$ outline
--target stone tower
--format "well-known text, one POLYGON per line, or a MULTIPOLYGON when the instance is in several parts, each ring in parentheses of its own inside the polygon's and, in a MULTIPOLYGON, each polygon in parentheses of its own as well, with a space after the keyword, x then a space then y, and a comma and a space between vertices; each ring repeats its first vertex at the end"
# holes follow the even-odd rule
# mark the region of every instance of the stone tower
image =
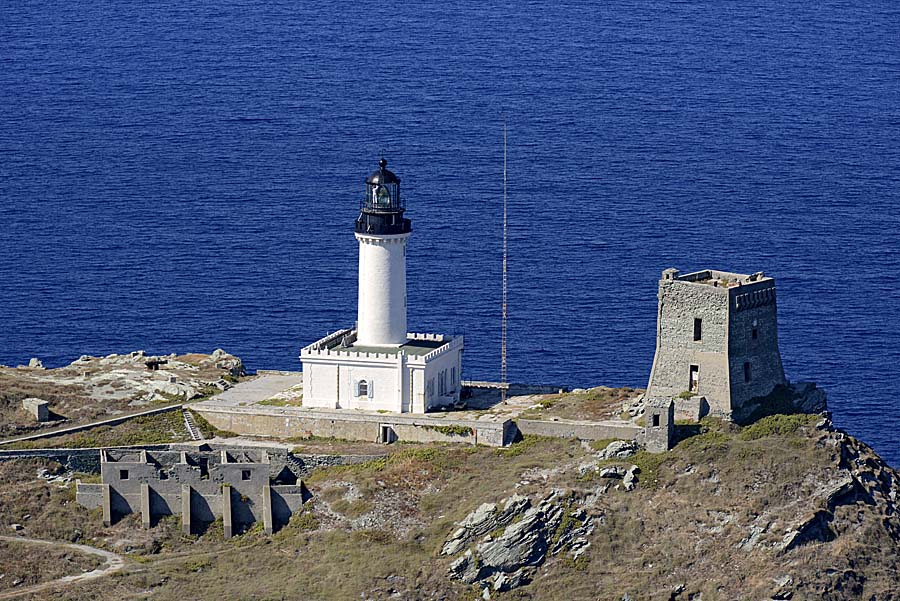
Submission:
POLYGON ((710 270, 681 275, 677 269, 666 269, 659 282, 657 339, 655 356, 647 392, 647 397, 676 397, 676 419, 698 419, 706 414, 737 420, 744 418, 742 409, 756 403, 748 403, 751 399, 768 396, 776 386, 786 384, 778 343, 775 281, 761 273, 746 275, 710 270))
POLYGON ((395 174, 386 169, 387 161, 382 158, 378 169, 366 179, 366 197, 361 204, 361 211, 355 225, 355 235, 359 243, 358 319, 357 340, 360 345, 375 347, 396 347, 405 343, 407 339, 406 270, 406 245, 411 233, 411 221, 403 216, 404 210, 400 195, 400 180, 395 174))

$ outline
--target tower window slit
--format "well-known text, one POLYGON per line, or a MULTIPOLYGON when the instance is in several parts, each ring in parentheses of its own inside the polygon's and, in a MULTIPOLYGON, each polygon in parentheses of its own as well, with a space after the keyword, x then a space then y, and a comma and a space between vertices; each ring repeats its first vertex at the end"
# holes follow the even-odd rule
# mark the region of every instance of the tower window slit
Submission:
POLYGON ((694 318, 693 331, 693 341, 702 341, 702 318, 694 318))

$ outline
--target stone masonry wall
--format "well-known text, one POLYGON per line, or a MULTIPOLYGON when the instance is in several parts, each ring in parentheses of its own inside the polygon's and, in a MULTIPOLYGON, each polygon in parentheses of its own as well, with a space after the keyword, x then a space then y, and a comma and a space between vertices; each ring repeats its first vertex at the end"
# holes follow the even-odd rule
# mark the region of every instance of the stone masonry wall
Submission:
POLYGON ((658 298, 659 302, 657 348, 647 392, 647 397, 674 397, 690 388, 690 365, 699 365, 699 395, 705 396, 713 414, 730 415, 729 391, 729 372, 727 359, 728 307, 729 300, 728 289, 673 280, 660 280, 658 298), (702 318, 702 335, 700 341, 694 341, 694 318, 702 318))
POLYGON ((732 407, 737 413, 751 398, 767 396, 776 385, 786 383, 778 342, 777 306, 775 288, 770 280, 731 289, 732 308, 729 326, 729 346, 732 407), (750 382, 746 382, 744 363, 749 363, 750 382), (757 334, 755 340, 752 333, 755 328, 757 334))
POLYGON ((302 437, 314 436, 375 442, 380 441, 382 424, 391 426, 398 440, 409 442, 446 442, 503 446, 511 443, 515 435, 515 427, 509 419, 504 422, 464 420, 455 420, 450 417, 437 418, 412 414, 405 414, 321 413, 315 412, 295 413, 259 410, 245 411, 230 409, 216 409, 200 406, 196 409, 208 422, 217 428, 251 436, 302 437), (467 436, 441 433, 437 428, 455 425, 470 427, 475 435, 467 436))

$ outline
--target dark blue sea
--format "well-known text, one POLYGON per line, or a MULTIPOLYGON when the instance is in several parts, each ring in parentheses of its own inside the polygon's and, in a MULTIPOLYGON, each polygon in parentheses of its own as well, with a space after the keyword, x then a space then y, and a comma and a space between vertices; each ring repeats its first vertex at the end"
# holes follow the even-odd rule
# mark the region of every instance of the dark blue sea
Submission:
POLYGON ((383 152, 402 184, 414 230, 408 253, 410 328, 466 335, 465 377, 499 378, 503 123, 509 131, 509 367, 512 381, 646 386, 654 350, 657 281, 663 268, 764 271, 778 282, 781 350, 789 378, 815 380, 828 391, 836 423, 872 444, 895 465, 900 464, 900 239, 900 5, 882 2, 760 0, 756 2, 425 2, 331 3, 237 0, 138 3, 113 0, 54 3, 24 0, 0 6, 0 361, 14 366, 35 356, 56 367, 81 356, 144 349, 150 353, 226 350, 242 357, 249 368, 299 369, 299 348, 355 320, 357 246, 352 229, 367 176, 383 152))

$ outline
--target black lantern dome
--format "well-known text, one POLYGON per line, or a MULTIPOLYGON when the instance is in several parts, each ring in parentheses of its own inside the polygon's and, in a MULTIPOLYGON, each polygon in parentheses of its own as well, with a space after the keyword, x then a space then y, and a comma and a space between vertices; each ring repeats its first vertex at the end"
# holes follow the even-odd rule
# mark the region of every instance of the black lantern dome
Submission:
POLYGON ((411 229, 410 220, 403 217, 404 209, 400 194, 400 179, 392 172, 386 168, 387 162, 383 157, 379 163, 379 169, 373 172, 366 180, 366 195, 361 205, 361 211, 356 223, 356 232, 361 234, 384 235, 409 233, 411 229))

